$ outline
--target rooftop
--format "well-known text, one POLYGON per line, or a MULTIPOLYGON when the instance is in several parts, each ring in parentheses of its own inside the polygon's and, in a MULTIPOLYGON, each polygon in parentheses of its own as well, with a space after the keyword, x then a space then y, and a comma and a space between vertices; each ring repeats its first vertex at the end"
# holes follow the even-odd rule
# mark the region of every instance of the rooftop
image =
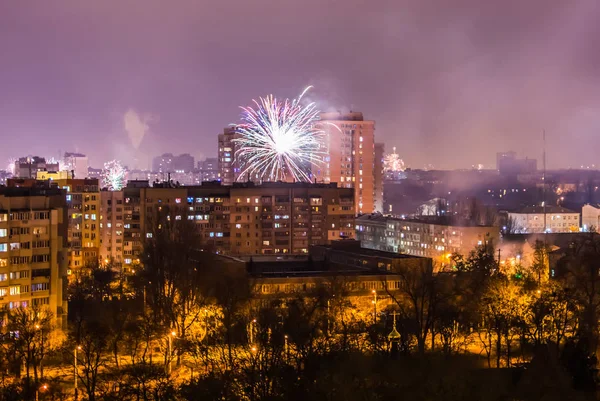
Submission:
POLYGON ((0 186, 0 196, 13 197, 43 196, 50 196, 57 195, 64 196, 65 192, 64 190, 57 187, 12 187, 0 186))
POLYGON ((545 206, 547 207, 539 206, 528 206, 515 213, 522 214, 544 214, 542 213, 551 214, 559 214, 570 213, 572 214, 579 213, 559 206, 550 205, 545 206))
POLYGON ((444 216, 431 216, 428 218, 414 219, 416 218, 407 218, 405 219, 397 217, 378 214, 366 214, 358 217, 357 218, 355 223, 371 221, 383 223, 387 223, 389 221, 394 221, 410 223, 416 223, 434 225, 453 227, 491 227, 493 226, 488 226, 476 224, 470 224, 463 221, 453 221, 444 216))

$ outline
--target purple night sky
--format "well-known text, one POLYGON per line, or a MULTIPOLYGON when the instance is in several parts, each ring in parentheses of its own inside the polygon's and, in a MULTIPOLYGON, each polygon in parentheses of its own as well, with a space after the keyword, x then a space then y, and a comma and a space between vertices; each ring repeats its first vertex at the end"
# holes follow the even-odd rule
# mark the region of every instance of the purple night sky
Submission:
POLYGON ((3 0, 0 5, 0 169, 11 156, 35 155, 58 156, 59 150, 88 153, 92 165, 98 167, 106 160, 117 158, 129 163, 136 156, 140 167, 148 167, 151 157, 162 152, 191 153, 196 157, 216 155, 216 134, 239 117, 239 106, 269 92, 281 97, 296 97, 308 83, 316 86, 309 96, 323 109, 358 110, 377 122, 376 140, 385 142, 387 152, 394 146, 409 165, 418 169, 429 162, 440 168, 466 167, 479 162, 493 167, 496 151, 513 149, 523 156, 541 157, 542 129, 547 129, 549 167, 599 163, 600 131, 600 2, 596 0, 434 0, 338 0, 220 0, 216 1, 194 0, 69 0, 29 1, 3 0))

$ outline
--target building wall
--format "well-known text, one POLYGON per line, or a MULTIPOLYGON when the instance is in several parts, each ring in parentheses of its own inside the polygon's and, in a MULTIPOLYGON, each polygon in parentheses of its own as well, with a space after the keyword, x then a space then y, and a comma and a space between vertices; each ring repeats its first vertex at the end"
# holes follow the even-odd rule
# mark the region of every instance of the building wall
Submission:
POLYGON ((224 132, 218 136, 218 169, 220 182, 224 185, 232 185, 238 178, 239 169, 235 159, 236 146, 234 139, 238 137, 234 128, 229 127, 224 129, 224 132))
MULTIPOLYGON (((188 218, 200 226, 203 243, 198 246, 221 254, 240 255, 281 254, 306 254, 310 245, 325 244, 344 238, 353 238, 355 234, 354 224, 355 216, 353 190, 338 188, 334 185, 295 183, 267 183, 262 185, 237 184, 230 186, 212 184, 195 187, 129 187, 121 191, 123 198, 123 267, 125 272, 134 265, 143 248, 143 242, 152 232, 152 220, 161 207, 168 206, 173 210, 181 210, 182 218, 188 218)), ((108 253, 104 239, 114 235, 115 226, 109 227, 105 223, 102 227, 102 258, 108 253)))
POLYGON ((499 237, 499 227, 487 226, 457 226, 437 224, 421 221, 406 220, 379 216, 369 219, 370 216, 361 216, 356 223, 357 229, 356 234, 363 247, 392 252, 398 252, 412 255, 432 258, 435 262, 442 265, 448 263, 450 254, 455 253, 466 255, 476 247, 490 242, 498 243, 499 237))
POLYGON ((374 137, 375 125, 374 121, 364 120, 361 113, 352 112, 347 114, 337 113, 321 113, 318 127, 325 132, 325 150, 327 155, 322 166, 313 166, 313 174, 318 182, 331 183, 337 183, 340 188, 355 188, 355 209, 358 214, 374 212, 375 208, 375 186, 376 177, 374 172, 375 168, 375 150, 374 137))
POLYGON ((68 235, 69 253, 68 266, 70 274, 75 273, 77 269, 84 267, 88 264, 93 264, 99 262, 100 230, 100 211, 101 199, 98 179, 58 179, 53 181, 61 188, 67 190, 66 198, 68 210, 68 235))
POLYGON ((63 170, 74 171, 74 179, 84 179, 88 177, 88 169, 89 165, 87 156, 79 153, 65 153, 64 157, 63 164, 60 169, 63 170))
POLYGON ((7 309, 18 307, 29 307, 33 305, 48 308, 59 319, 66 319, 67 307, 66 297, 63 291, 63 283, 66 273, 66 244, 67 228, 64 192, 54 189, 43 190, 15 188, 11 190, 0 190, 0 308, 7 309))
POLYGON ((595 207, 591 205, 584 205, 582 208, 582 222, 581 226, 584 231, 600 231, 600 208, 595 207))
MULTIPOLYGON (((546 213, 546 229, 553 233, 575 232, 579 231, 580 223, 580 213, 546 213)), ((508 213, 508 218, 512 220, 516 233, 544 233, 544 213, 508 213)))
POLYGON ((123 191, 102 191, 100 194, 101 199, 100 212, 100 240, 99 259, 104 264, 110 264, 115 270, 120 271, 122 267, 124 258, 124 214, 123 191))

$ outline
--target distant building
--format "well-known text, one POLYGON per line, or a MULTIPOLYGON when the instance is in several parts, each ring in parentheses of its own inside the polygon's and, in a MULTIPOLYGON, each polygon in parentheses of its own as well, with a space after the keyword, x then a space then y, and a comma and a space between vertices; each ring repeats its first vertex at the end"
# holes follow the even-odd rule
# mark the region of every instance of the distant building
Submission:
POLYGON ((544 233, 542 232, 557 233, 576 232, 580 231, 580 213, 575 212, 562 207, 549 205, 544 208, 543 206, 532 206, 526 207, 517 212, 508 212, 508 223, 510 226, 510 233, 544 233))
POLYGON ((382 186, 380 174, 375 174, 376 165, 375 158, 375 122, 371 120, 365 120, 362 113, 358 112, 343 113, 337 112, 321 113, 318 125, 325 133, 325 149, 326 155, 323 165, 313 167, 313 175, 318 182, 334 183, 343 188, 354 188, 355 193, 356 213, 371 213, 376 210, 378 199, 376 193, 382 186))
POLYGON ((224 129, 223 133, 218 135, 218 178, 223 185, 231 185, 238 180, 240 169, 235 159, 235 153, 237 148, 234 140, 240 136, 236 132, 234 127, 228 127, 224 129))
POLYGON ((516 176, 526 174, 531 174, 537 171, 537 159, 518 159, 515 152, 510 151, 508 152, 503 152, 497 153, 497 169, 501 175, 516 176))
POLYGON ((154 158, 153 161, 152 168, 153 172, 162 173, 188 173, 193 171, 195 163, 194 157, 187 153, 176 156, 171 153, 166 153, 154 158))
POLYGON ((445 224, 440 222, 400 219, 376 214, 359 216, 356 220, 356 235, 363 247, 391 252, 405 253, 411 255, 431 258, 437 263, 444 265, 450 262, 449 256, 453 253, 458 253, 466 255, 476 247, 491 242, 496 243, 499 238, 499 228, 492 226, 462 226, 445 224))
POLYGON ((582 207, 582 222, 581 226, 583 231, 588 232, 594 231, 595 232, 600 232, 600 205, 593 205, 587 204, 582 207))
POLYGON ((88 167, 88 178, 96 178, 94 179, 102 180, 102 177, 103 169, 99 168, 96 168, 88 167))
POLYGON ((88 158, 86 155, 79 153, 74 153, 66 152, 64 155, 63 162, 60 169, 65 170, 73 171, 73 177, 77 179, 84 179, 88 177, 88 169, 89 167, 88 158))
POLYGON ((65 278, 67 262, 67 210, 65 202, 65 192, 55 187, 35 188, 3 187, 0 191, 0 309, 5 310, 16 308, 36 306, 48 308, 59 321, 58 326, 66 320, 67 309, 66 286, 65 278))
POLYGON ((45 171, 59 171, 59 167, 58 163, 51 163, 47 162, 45 158, 36 156, 20 157, 15 163, 14 178, 31 178, 35 179, 38 172, 45 171))
POLYGON ((207 158, 203 161, 198 161, 198 168, 199 182, 216 181, 219 179, 218 158, 207 158))

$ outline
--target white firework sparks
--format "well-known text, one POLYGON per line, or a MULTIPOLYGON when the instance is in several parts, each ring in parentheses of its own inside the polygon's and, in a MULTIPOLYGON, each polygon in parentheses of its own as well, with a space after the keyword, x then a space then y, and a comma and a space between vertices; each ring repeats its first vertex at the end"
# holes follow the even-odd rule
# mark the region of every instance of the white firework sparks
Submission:
POLYGON ((404 161, 402 160, 396 152, 396 147, 393 147, 393 153, 385 155, 384 160, 384 170, 387 172, 402 172, 406 169, 404 161))
POLYGON ((10 158, 7 165, 6 172, 13 176, 17 173, 15 173, 17 159, 13 158, 10 158))
POLYGON ((304 106, 300 103, 303 96, 311 87, 307 87, 297 99, 280 101, 272 95, 254 101, 256 108, 243 106, 242 123, 235 125, 236 132, 239 136, 235 141, 238 147, 235 157, 240 166, 239 180, 244 180, 249 176, 267 180, 275 181, 292 179, 296 181, 311 182, 311 167, 322 163, 324 154, 322 147, 324 133, 317 125, 319 112, 314 102, 304 106))
POLYGON ((113 191, 119 191, 125 186, 126 182, 126 171, 122 165, 117 161, 113 160, 105 163, 103 171, 103 184, 108 190, 113 191))

